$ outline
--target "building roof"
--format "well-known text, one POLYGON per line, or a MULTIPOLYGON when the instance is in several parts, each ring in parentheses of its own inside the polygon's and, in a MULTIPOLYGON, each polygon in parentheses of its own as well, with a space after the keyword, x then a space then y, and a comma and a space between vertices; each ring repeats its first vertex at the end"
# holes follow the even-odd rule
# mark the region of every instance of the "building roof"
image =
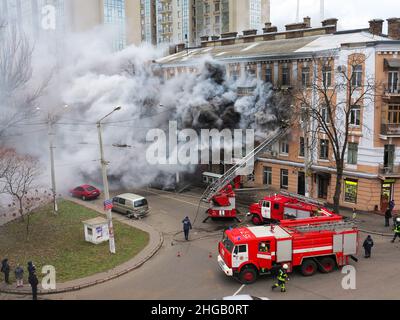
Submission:
POLYGON ((91 226, 94 226, 108 224, 107 220, 106 219, 101 217, 97 217, 89 220, 83 221, 83 224, 91 226))
POLYGON ((290 39, 270 40, 219 46, 196 48, 182 51, 178 53, 161 58, 156 62, 165 65, 179 65, 192 64, 193 60, 207 57, 211 57, 217 60, 225 61, 243 59, 254 59, 264 57, 281 57, 295 55, 303 55, 307 53, 312 54, 313 52, 334 50, 339 48, 344 44, 351 44, 366 43, 380 41, 390 41, 388 38, 374 35, 364 30, 354 30, 354 32, 340 33, 319 35, 290 39))

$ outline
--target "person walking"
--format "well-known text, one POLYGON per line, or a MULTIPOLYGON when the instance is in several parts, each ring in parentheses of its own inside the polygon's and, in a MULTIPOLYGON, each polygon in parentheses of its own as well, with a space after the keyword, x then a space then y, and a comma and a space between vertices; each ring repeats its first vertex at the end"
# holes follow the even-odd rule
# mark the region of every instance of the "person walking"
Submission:
POLYGON ((37 277, 36 274, 35 269, 29 276, 28 281, 31 286, 32 290, 32 300, 37 300, 37 291, 39 282, 37 277))
POLYGON ((289 268, 287 264, 285 264, 279 269, 278 274, 278 278, 277 276, 278 283, 272 286, 272 290, 277 289, 275 288, 281 287, 281 292, 286 292, 286 281, 289 280, 287 272, 289 268))
POLYGON ((5 281, 6 284, 10 284, 9 278, 10 268, 7 257, 2 262, 1 271, 4 275, 5 281))
POLYGON ((189 232, 192 228, 192 226, 190 220, 188 216, 187 215, 183 221, 182 220, 184 232, 186 242, 187 241, 189 240, 189 232))
POLYGON ((357 213, 356 208, 353 208, 352 215, 352 220, 355 221, 356 221, 357 217, 357 213))
POLYGON ((394 200, 391 200, 389 203, 389 208, 391 211, 392 213, 395 207, 395 203, 394 200))
POLYGON ((18 264, 14 272, 15 273, 16 283, 17 281, 16 287, 18 288, 23 287, 23 281, 24 269, 20 266, 22 265, 18 264))
POLYGON ((36 268, 32 261, 30 261, 29 260, 27 269, 29 274, 29 275, 37 270, 36 269, 36 268))
POLYGON ((388 207, 386 211, 385 212, 385 227, 389 227, 390 225, 390 223, 389 222, 392 217, 392 210, 388 207))
POLYGON ((398 236, 400 239, 400 223, 398 222, 397 221, 395 225, 394 232, 395 232, 393 240, 391 241, 393 244, 398 236))
POLYGON ((365 251, 365 258, 370 258, 371 256, 371 252, 372 248, 374 245, 373 239, 372 239, 371 235, 368 235, 363 244, 363 247, 365 251))

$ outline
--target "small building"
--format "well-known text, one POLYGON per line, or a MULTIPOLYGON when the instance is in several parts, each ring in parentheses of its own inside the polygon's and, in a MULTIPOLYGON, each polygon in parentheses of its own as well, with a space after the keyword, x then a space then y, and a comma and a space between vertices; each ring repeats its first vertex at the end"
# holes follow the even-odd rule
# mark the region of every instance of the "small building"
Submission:
POLYGON ((101 243, 109 240, 109 235, 108 222, 105 218, 99 217, 85 221, 83 221, 84 227, 85 236, 85 240, 94 244, 99 244, 101 243))

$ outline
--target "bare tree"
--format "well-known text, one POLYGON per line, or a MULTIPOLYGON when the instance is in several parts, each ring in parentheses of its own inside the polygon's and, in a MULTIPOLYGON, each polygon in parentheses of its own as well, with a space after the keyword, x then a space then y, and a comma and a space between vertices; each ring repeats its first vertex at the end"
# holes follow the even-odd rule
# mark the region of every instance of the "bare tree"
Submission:
POLYGON ((28 155, 20 155, 11 150, 4 155, 3 161, 7 163, 7 169, 3 173, 2 179, 3 188, 2 192, 11 196, 16 202, 18 206, 18 210, 22 221, 24 221, 24 215, 29 214, 29 205, 31 193, 38 188, 36 181, 41 172, 38 160, 28 155))
POLYGON ((43 93, 49 82, 50 77, 38 85, 31 84, 33 75, 32 58, 34 48, 24 33, 15 26, 1 21, 6 21, 1 19, 0 24, 0 120, 0 136, 9 128, 29 118, 35 110, 35 105, 38 99, 43 93))
POLYGON ((359 130, 368 129, 362 122, 361 117, 364 107, 374 99, 377 86, 374 78, 366 76, 366 62, 368 57, 362 52, 350 55, 344 65, 334 66, 336 56, 333 51, 322 57, 313 57, 311 77, 307 80, 307 73, 302 73, 301 79, 293 92, 293 97, 302 111, 303 122, 309 122, 306 128, 306 140, 310 139, 307 144, 309 148, 314 150, 317 145, 316 140, 321 138, 324 134, 329 142, 326 150, 332 149, 333 159, 329 156, 333 160, 336 173, 336 179, 335 192, 333 197, 334 211, 339 213, 340 199, 342 191, 343 176, 350 134, 353 129, 359 130))

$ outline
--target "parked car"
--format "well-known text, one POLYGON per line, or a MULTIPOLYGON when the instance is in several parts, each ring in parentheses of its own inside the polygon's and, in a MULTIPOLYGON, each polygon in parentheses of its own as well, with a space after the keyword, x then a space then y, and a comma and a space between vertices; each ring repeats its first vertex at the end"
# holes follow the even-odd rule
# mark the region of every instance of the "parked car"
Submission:
POLYGON ((97 199, 100 195, 100 190, 90 185, 82 185, 70 190, 71 197, 75 197, 80 198, 85 201, 88 200, 92 200, 97 199))
POLYGON ((113 211, 115 211, 128 216, 130 218, 140 219, 145 216, 149 213, 149 208, 147 199, 144 197, 139 195, 127 193, 117 196, 113 198, 113 211))

